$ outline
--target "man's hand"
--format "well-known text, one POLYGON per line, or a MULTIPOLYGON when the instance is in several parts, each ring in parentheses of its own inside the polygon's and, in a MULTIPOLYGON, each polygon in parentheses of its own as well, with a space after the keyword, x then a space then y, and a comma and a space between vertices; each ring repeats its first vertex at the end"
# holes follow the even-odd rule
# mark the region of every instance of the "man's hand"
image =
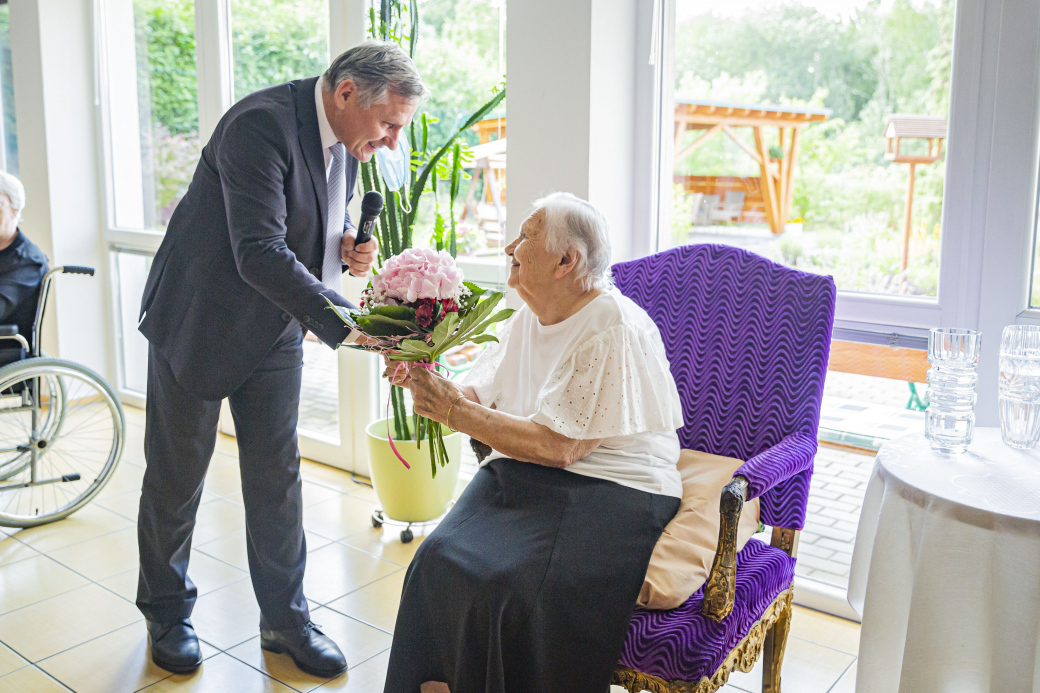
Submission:
POLYGON ((373 235, 370 240, 355 247, 355 237, 344 231, 341 243, 341 251, 342 259, 349 267, 350 273, 357 277, 363 277, 368 275, 377 258, 378 249, 377 238, 373 235))

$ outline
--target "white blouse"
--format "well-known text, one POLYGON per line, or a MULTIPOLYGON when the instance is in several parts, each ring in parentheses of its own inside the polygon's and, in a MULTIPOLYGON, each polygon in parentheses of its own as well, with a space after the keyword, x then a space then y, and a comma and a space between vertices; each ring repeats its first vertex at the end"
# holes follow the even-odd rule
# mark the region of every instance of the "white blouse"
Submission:
MULTIPOLYGON (((602 444, 585 457, 566 467, 568 471, 613 482, 652 493, 682 498, 682 484, 676 467, 680 448, 676 431, 683 426, 680 400, 657 326, 643 309, 615 289, 609 289, 560 323, 547 326, 525 305, 500 329, 499 342, 490 344, 460 381, 474 388, 481 404, 541 424, 571 439, 603 439, 602 444)), ((494 450, 482 464, 506 455, 494 450)))

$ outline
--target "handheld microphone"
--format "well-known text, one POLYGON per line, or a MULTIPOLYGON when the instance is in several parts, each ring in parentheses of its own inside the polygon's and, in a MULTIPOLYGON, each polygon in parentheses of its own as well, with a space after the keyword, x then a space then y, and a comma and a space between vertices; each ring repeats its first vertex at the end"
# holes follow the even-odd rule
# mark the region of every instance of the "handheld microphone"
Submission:
POLYGON ((373 233, 375 223, 383 208, 384 202, 383 196, 378 191, 369 191, 364 196, 361 206, 362 213, 359 221, 355 243, 357 245, 367 242, 371 237, 373 233))

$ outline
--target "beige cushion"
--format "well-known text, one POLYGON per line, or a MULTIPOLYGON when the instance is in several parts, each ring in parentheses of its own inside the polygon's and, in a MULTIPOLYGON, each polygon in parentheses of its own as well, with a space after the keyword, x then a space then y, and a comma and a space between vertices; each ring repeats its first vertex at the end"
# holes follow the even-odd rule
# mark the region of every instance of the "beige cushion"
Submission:
MULTIPOLYGON (((720 522, 719 508, 722 489, 730 482, 735 471, 743 464, 742 460, 682 449, 678 465, 683 485, 683 495, 678 512, 666 527, 653 552, 637 605, 649 609, 672 609, 682 605, 705 583, 713 562, 717 547, 720 522)), ((738 552, 759 528, 759 502, 757 498, 744 503, 738 525, 738 552)))

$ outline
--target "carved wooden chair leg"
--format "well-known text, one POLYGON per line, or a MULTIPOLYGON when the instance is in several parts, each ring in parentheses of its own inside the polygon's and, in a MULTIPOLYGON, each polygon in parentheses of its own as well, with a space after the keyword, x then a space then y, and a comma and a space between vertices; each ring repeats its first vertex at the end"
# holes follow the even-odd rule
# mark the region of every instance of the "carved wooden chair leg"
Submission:
POLYGON ((788 599, 781 614, 766 636, 763 649, 763 678, 762 693, 781 693, 781 669, 789 633, 791 620, 791 603, 788 599))
MULTIPOLYGON (((767 634, 763 649, 763 693, 781 693, 781 669, 789 633, 792 613, 792 592, 789 592, 777 621, 767 634)), ((773 527, 771 545, 779 548, 792 557, 796 555, 799 534, 797 530, 778 527, 773 527)))

